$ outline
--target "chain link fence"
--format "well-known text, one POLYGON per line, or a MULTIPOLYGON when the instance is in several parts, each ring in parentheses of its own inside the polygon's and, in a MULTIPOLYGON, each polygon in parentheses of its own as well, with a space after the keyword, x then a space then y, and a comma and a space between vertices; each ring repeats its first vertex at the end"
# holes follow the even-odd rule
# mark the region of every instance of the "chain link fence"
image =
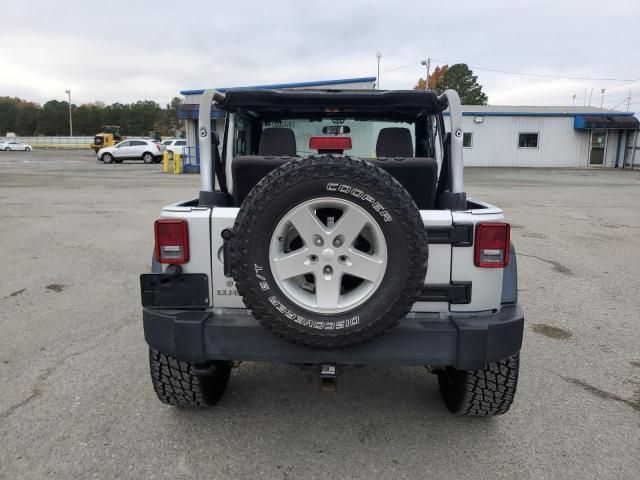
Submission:
POLYGON ((93 140, 94 136, 23 136, 25 137, 18 136, 14 137, 0 137, 0 142, 7 141, 15 141, 30 145, 34 148, 51 149, 88 149, 93 140))

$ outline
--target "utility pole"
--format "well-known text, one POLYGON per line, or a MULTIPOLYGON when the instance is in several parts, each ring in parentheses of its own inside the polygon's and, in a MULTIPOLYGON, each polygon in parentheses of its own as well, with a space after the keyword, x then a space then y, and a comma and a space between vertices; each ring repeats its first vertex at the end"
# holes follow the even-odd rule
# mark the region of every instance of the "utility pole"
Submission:
POLYGON ((427 73, 426 78, 426 86, 425 90, 429 90, 430 69, 430 64, 431 60, 430 58, 425 59, 427 60, 422 60, 421 63, 424 66, 426 66, 427 73))
POLYGON ((602 96, 601 97, 601 102, 600 106, 601 110, 603 108, 603 104, 605 92, 605 88, 602 88, 600 91, 602 96))
POLYGON ((69 89, 70 90, 65 90, 65 92, 68 96, 69 116, 69 118, 70 136, 73 136, 72 117, 71 97, 71 90, 69 89))
POLYGON ((576 94, 573 94, 572 97, 572 105, 575 106, 576 94))
POLYGON ((382 57, 382 54, 379 50, 376 54, 377 62, 377 79, 376 86, 379 91, 380 88, 380 61, 382 57))
POLYGON ((632 93, 630 89, 629 92, 627 99, 627 106, 626 111, 628 112, 630 109, 631 99, 631 95, 632 93))

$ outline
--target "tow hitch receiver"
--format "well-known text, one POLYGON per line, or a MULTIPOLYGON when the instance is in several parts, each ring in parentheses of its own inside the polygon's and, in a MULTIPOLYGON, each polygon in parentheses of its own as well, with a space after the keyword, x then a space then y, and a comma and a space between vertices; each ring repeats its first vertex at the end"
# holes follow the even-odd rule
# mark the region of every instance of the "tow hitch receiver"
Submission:
POLYGON ((327 392, 333 392, 337 391, 337 381, 336 366, 332 364, 323 364, 321 368, 320 375, 320 391, 327 392))

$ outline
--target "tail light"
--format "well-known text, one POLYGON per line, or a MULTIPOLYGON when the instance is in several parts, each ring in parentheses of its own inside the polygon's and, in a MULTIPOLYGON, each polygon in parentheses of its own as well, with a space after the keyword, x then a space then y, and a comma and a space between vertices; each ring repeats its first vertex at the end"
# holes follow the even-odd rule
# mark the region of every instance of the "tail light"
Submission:
POLYGON ((480 223, 476 225, 475 240, 475 251, 474 262, 477 267, 490 268, 502 268, 508 265, 509 259, 510 231, 510 225, 506 223, 480 223))
POLYGON ((181 264, 188 263, 189 257, 188 222, 182 219, 160 219, 155 222, 154 228, 155 232, 155 253, 157 261, 161 263, 181 264))
POLYGON ((352 142, 350 137, 322 136, 311 136, 309 143, 309 148, 313 150, 352 150, 352 142))

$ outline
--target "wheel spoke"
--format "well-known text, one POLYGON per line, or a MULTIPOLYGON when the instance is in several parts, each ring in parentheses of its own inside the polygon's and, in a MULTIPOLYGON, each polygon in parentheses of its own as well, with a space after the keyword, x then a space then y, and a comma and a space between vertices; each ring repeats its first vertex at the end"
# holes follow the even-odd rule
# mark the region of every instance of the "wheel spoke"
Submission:
POLYGON ((312 245, 312 238, 314 234, 319 234, 323 232, 327 233, 327 229, 318 218, 315 213, 311 208, 305 207, 297 210, 290 215, 289 220, 305 243, 308 246, 312 245))
POLYGON ((308 273, 310 273, 314 270, 314 266, 305 264, 308 254, 308 249, 306 247, 284 255, 273 260, 274 272, 280 279, 284 280, 308 273))
POLYGON ((339 235, 343 235, 345 245, 352 245, 368 222, 367 218, 359 212, 352 208, 346 208, 337 223, 333 228, 331 232, 331 236, 339 235))
POLYGON ((344 267, 344 272, 358 278, 373 282, 379 279, 385 268, 383 261, 377 257, 369 255, 357 250, 351 248, 349 249, 350 259, 350 265, 344 267))
POLYGON ((338 308, 340 295, 341 279, 341 275, 336 272, 328 278, 321 273, 315 275, 316 302, 319 307, 326 309, 338 308))

